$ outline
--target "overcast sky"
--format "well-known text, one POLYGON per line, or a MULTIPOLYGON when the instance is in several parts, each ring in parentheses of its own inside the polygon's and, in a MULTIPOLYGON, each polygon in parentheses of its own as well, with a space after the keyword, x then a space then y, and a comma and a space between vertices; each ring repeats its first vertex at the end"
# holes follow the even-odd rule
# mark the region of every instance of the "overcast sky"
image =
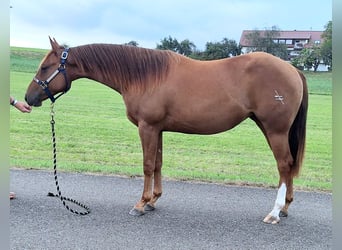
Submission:
POLYGON ((141 47, 154 48, 161 39, 170 36, 180 41, 188 39, 194 43, 199 50, 204 50, 207 41, 218 42, 225 37, 239 42, 241 34, 243 30, 257 29, 261 30, 275 26, 282 30, 323 30, 328 21, 332 20, 332 5, 331 0, 289 0, 285 1, 267 0, 174 0, 170 1, 162 0, 72 0, 60 1, 35 0, 10 0, 10 45, 14 46, 50 49, 48 36, 55 37, 60 44, 66 44, 72 47, 90 43, 113 43, 120 44, 135 40, 141 47))

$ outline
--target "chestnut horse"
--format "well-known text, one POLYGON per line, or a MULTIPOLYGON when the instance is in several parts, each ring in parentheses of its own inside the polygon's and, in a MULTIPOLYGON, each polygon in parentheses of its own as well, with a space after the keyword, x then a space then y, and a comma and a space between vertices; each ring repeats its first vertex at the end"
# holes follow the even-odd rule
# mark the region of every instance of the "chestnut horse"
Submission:
POLYGON ((209 61, 194 60, 170 51, 155 50, 123 45, 103 44, 92 44, 68 48, 61 47, 55 39, 50 39, 52 49, 42 61, 35 77, 28 87, 25 99, 29 105, 40 106, 43 100, 50 98, 54 103, 56 94, 62 94, 68 91, 73 81, 80 78, 88 78, 108 86, 121 94, 125 103, 128 119, 138 127, 143 153, 144 186, 141 198, 129 213, 133 215, 140 215, 155 208, 156 202, 162 193, 161 169, 162 165, 162 137, 163 131, 208 135, 229 130, 247 118, 253 119, 265 136, 276 160, 279 174, 279 186, 274 206, 270 213, 264 218, 263 222, 275 224, 280 221, 280 216, 287 216, 289 206, 293 199, 293 178, 299 173, 304 154, 308 100, 307 84, 304 75, 290 64, 267 53, 257 52, 225 59, 209 61))

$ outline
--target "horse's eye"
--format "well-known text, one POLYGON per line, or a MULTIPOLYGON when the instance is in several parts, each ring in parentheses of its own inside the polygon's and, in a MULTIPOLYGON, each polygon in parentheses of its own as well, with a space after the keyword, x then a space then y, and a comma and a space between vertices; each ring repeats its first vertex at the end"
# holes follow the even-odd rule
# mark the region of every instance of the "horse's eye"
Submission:
POLYGON ((48 66, 42 66, 41 69, 42 71, 46 71, 48 68, 48 66))

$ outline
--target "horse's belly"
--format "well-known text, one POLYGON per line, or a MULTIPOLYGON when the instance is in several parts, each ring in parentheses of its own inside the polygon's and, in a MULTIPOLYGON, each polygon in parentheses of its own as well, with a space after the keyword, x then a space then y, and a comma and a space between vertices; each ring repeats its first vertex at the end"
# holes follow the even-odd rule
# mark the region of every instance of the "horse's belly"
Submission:
POLYGON ((165 123, 165 130, 170 131, 186 133, 197 134, 213 134, 218 133, 229 130, 235 126, 240 123, 248 117, 248 113, 238 107, 226 109, 215 108, 215 109, 194 111, 189 109, 188 112, 186 110, 170 115, 165 123))

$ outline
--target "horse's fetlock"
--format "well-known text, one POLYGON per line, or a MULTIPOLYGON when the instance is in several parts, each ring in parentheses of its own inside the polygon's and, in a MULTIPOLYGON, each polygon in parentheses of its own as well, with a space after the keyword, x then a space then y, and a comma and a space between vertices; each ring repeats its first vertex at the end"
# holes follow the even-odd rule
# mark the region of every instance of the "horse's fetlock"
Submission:
POLYGON ((155 198, 160 198, 162 196, 162 192, 154 192, 153 195, 155 198))
POLYGON ((151 201, 152 197, 151 195, 143 195, 142 200, 144 204, 149 203, 147 202, 151 201))

